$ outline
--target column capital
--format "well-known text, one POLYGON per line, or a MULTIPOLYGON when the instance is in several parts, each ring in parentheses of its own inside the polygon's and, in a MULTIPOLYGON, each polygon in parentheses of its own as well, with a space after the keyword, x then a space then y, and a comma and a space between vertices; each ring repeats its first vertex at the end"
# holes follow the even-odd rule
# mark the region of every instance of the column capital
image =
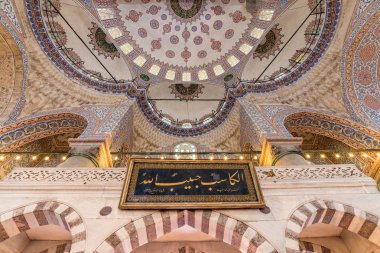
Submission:
POLYGON ((263 143, 262 153, 260 159, 260 163, 259 161, 260 166, 273 166, 277 164, 280 160, 286 156, 292 156, 290 160, 286 163, 289 165, 298 165, 307 164, 311 163, 307 161, 303 158, 301 151, 302 137, 271 137, 265 139, 263 143))

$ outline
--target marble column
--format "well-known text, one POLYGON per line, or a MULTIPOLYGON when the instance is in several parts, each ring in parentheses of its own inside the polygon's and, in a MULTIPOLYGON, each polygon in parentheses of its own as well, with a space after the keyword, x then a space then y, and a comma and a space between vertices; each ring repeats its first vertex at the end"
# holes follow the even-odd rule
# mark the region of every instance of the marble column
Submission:
POLYGON ((281 137, 277 138, 273 137, 271 138, 267 138, 264 142, 260 159, 260 166, 284 166, 305 165, 309 165, 313 164, 313 163, 305 159, 301 151, 302 138, 298 137, 281 137))

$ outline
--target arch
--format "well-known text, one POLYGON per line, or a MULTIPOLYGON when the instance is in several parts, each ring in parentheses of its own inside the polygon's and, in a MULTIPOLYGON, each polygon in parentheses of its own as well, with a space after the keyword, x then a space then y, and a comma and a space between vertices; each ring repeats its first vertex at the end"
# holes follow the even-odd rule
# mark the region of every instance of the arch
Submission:
POLYGON ((294 132, 299 131, 318 134, 338 140, 354 148, 363 149, 367 148, 372 149, 380 148, 380 133, 362 125, 349 120, 328 115, 311 112, 298 112, 288 115, 284 120, 284 125, 287 131, 294 132))
POLYGON ((53 113, 51 114, 41 115, 19 121, 0 128, 0 150, 3 152, 11 151, 33 141, 54 135, 66 133, 82 133, 88 124, 86 119, 81 115, 70 113, 53 113))
POLYGON ((324 200, 313 200, 315 201, 308 202, 298 207, 291 215, 288 221, 285 231, 285 245, 287 253, 294 253, 301 252, 300 246, 299 244, 300 234, 303 229, 315 224, 330 224, 345 229, 366 239, 375 244, 380 246, 380 235, 379 218, 376 216, 354 207, 339 202, 324 200))
POLYGON ((242 252, 273 253, 278 252, 262 235, 244 223, 214 211, 203 210, 191 211, 185 210, 183 211, 173 211, 157 212, 144 217, 127 224, 106 238, 105 241, 98 246, 94 253, 109 253, 114 252, 125 253, 130 252, 138 247, 150 242, 174 230, 182 227, 188 225, 204 233, 221 240, 225 243, 229 244, 242 252))
POLYGON ((116 132, 121 120, 130 118, 131 106, 133 102, 129 101, 114 105, 86 105, 79 107, 56 110, 28 116, 11 123, 0 128, 0 150, 3 152, 9 151, 35 140, 49 136, 64 133, 82 133, 77 139, 86 139, 103 140, 116 132))
POLYGON ((69 232, 72 237, 71 250, 63 252, 78 253, 83 253, 85 249, 86 232, 84 222, 78 213, 71 207, 59 202, 53 201, 44 201, 27 205, 1 214, 0 217, 0 243, 21 233, 36 228, 42 227, 48 225, 55 225, 60 227, 69 232))
POLYGON ((26 51, 23 42, 19 39, 19 35, 13 30, 13 26, 8 24, 6 19, 0 16, 0 39, 1 57, 4 61, 0 70, 0 76, 2 76, 0 83, 0 98, 2 101, 0 104, 0 123, 1 123, 14 118, 20 113, 25 101, 25 92, 27 84, 28 64, 26 51))
POLYGON ((326 247, 321 245, 308 242, 304 241, 300 241, 300 248, 303 252, 305 251, 308 253, 316 253, 320 252, 325 253, 336 253, 330 249, 326 247))

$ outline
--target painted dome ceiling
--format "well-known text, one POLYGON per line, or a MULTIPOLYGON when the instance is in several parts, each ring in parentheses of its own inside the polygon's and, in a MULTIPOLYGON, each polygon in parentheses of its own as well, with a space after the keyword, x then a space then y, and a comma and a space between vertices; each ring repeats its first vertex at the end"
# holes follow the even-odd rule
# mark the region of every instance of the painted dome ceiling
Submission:
POLYGON ((333 34, 339 11, 339 0, 300 0, 296 1, 262 0, 121 0, 107 1, 95 0, 91 1, 59 0, 27 0, 28 15, 36 36, 42 48, 55 64, 59 68, 70 78, 88 87, 109 93, 124 93, 130 97, 137 98, 137 103, 149 121, 165 132, 180 136, 189 136, 198 135, 213 129, 223 122, 233 107, 237 98, 248 92, 264 92, 271 91, 294 82, 315 64, 326 48, 333 34))

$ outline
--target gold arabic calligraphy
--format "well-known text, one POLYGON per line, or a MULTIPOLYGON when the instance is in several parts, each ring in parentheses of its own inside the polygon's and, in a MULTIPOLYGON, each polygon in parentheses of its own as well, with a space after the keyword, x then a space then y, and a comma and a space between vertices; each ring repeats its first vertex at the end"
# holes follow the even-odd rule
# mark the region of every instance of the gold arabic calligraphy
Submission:
MULTIPOLYGON (((224 179, 212 181, 203 181, 201 176, 198 175, 194 177, 195 178, 190 177, 186 180, 175 182, 159 182, 158 174, 157 173, 155 179, 153 178, 145 179, 138 184, 143 185, 151 184, 154 182, 155 187, 156 186, 161 186, 168 187, 177 186, 194 182, 200 180, 200 184, 204 186, 209 186, 219 184, 227 181, 227 179, 224 179)), ((241 181, 240 175, 237 170, 236 172, 231 175, 229 172, 228 176, 229 174, 228 180, 230 185, 233 186, 241 181)))

